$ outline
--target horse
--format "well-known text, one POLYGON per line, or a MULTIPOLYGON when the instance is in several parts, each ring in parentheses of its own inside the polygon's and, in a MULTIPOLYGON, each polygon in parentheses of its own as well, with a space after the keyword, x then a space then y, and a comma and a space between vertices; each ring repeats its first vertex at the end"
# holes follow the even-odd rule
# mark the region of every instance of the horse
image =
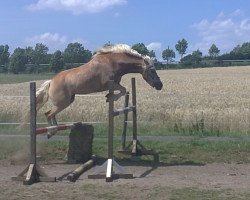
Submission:
MULTIPOLYGON (((120 92, 113 95, 115 96, 106 95, 108 102, 111 97, 115 101, 117 100, 126 93, 126 88, 119 84, 123 75, 130 73, 140 73, 145 81, 151 86, 157 90, 162 90, 163 85, 159 77, 156 72, 153 61, 150 57, 142 55, 125 44, 119 44, 117 45, 109 46, 98 49, 89 62, 81 66, 63 71, 60 72, 51 79, 43 83, 40 88, 36 92, 36 107, 37 111, 50 99, 53 105, 53 107, 47 112, 45 114, 47 121, 50 126, 55 125, 57 127, 56 114, 68 107, 74 100, 76 94, 87 94, 106 91, 109 89, 108 84, 110 80, 114 80, 114 90, 120 92)), ((48 133, 48 136, 53 134, 55 133, 48 133)))

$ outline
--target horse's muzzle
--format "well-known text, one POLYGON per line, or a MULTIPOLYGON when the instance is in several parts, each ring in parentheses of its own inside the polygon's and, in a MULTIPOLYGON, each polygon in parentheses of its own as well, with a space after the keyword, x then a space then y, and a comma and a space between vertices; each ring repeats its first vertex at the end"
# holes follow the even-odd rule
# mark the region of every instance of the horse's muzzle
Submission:
POLYGON ((161 81, 157 81, 154 85, 155 89, 157 90, 161 90, 163 86, 162 82, 161 81))

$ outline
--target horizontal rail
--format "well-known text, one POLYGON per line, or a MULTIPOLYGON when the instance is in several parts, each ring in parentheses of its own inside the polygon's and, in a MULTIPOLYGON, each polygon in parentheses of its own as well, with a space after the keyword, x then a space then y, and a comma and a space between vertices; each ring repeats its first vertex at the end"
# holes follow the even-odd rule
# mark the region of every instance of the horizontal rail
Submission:
POLYGON ((73 128, 76 124, 75 123, 73 124, 61 124, 57 126, 52 126, 48 127, 38 128, 36 130, 36 134, 41 134, 51 131, 59 131, 73 128))
MULTIPOLYGON (((27 125, 31 123, 26 123, 14 122, 10 123, 6 122, 2 122, 2 124, 0 121, 0 125, 23 125, 21 124, 27 125)), ((93 122, 95 121, 91 121, 89 122, 81 122, 79 123, 86 124, 104 124, 108 122, 98 121, 93 122)), ((64 124, 77 123, 79 122, 59 122, 57 123, 64 124)), ((48 125, 48 123, 44 122, 39 122, 41 123, 37 123, 35 124, 44 125, 48 125)))
POLYGON ((121 114, 124 114, 128 112, 133 111, 136 109, 135 106, 129 106, 131 107, 126 107, 121 109, 117 109, 113 111, 113 116, 117 116, 121 114))
MULTIPOLYGON (((12 95, 14 96, 10 95, 0 95, 0 98, 4 98, 2 97, 9 98, 28 98, 31 96, 25 95, 19 95, 21 96, 17 95, 19 96, 15 95, 16 96, 12 95)), ((95 94, 91 95, 89 94, 83 95, 85 94, 81 95, 80 94, 78 95, 74 95, 77 97, 105 97, 105 94, 101 95, 95 94)))

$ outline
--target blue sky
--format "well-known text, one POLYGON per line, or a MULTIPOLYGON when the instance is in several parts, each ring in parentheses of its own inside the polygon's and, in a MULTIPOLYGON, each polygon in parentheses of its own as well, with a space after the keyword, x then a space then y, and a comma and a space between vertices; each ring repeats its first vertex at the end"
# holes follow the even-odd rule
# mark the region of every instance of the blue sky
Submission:
POLYGON ((250 0, 154 0, 24 0, 10 1, 0 0, 0 44, 8 44, 12 50, 17 47, 33 46, 37 43, 41 42, 47 45, 52 52, 58 49, 62 50, 71 42, 81 42, 87 49, 94 50, 109 41, 112 43, 124 43, 131 45, 140 42, 144 43, 148 48, 154 50, 157 54, 158 59, 161 59, 161 52, 168 47, 175 49, 175 45, 179 39, 185 38, 189 43, 188 53, 198 49, 206 55, 210 46, 215 43, 222 53, 228 52, 238 44, 250 41, 250 0))

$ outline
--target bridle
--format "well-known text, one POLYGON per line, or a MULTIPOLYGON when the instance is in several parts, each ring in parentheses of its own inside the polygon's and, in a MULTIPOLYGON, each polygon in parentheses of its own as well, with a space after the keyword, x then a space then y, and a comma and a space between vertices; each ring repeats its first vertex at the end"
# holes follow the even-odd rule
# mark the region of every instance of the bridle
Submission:
POLYGON ((149 79, 153 80, 151 81, 155 81, 159 80, 159 76, 157 74, 155 70, 155 67, 154 66, 151 66, 147 67, 144 73, 145 73, 146 77, 144 78, 149 79))

